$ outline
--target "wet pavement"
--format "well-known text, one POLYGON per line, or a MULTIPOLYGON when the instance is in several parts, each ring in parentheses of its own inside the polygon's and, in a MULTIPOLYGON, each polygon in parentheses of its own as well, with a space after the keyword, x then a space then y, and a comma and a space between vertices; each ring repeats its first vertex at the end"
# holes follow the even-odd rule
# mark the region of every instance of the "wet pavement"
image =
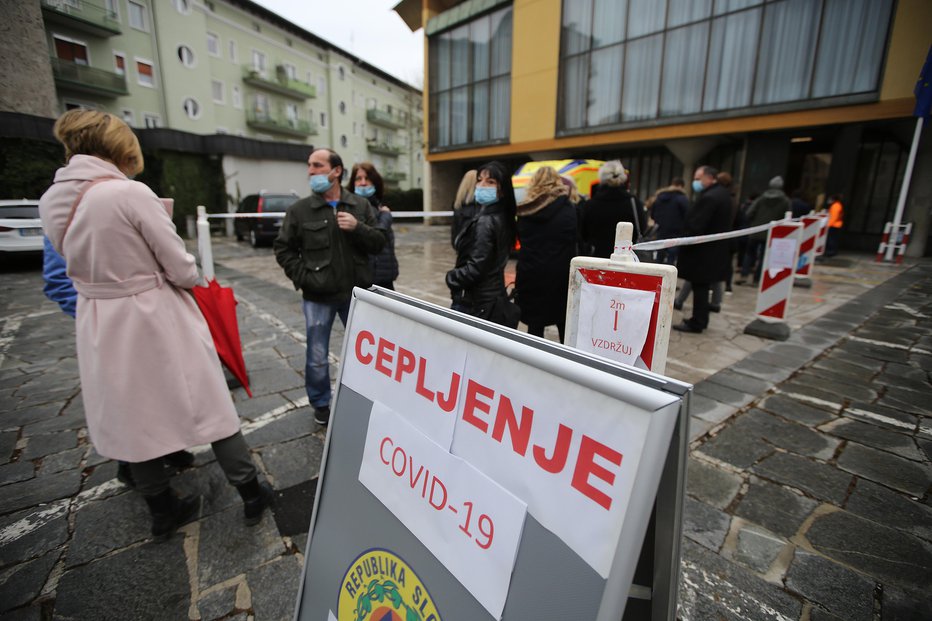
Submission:
MULTIPOLYGON (((756 289, 737 286, 703 335, 672 332, 666 374, 694 384, 680 617, 686 619, 932 619, 932 407, 929 374, 932 369, 932 274, 928 260, 901 266, 877 265, 870 256, 844 256, 817 266, 812 288, 792 291, 789 342, 777 343, 741 333, 752 319, 756 289)), ((150 542, 145 502, 115 479, 116 465, 96 454, 86 438, 74 350, 73 322, 41 295, 41 274, 36 266, 0 269, 0 474, 0 619, 291 619, 325 432, 313 423, 303 386, 304 340, 300 299, 275 263, 270 249, 214 238, 218 278, 237 292, 241 335, 255 398, 247 399, 242 389, 232 390, 253 455, 278 496, 275 510, 253 529, 242 525, 241 504, 206 448, 196 449, 196 464, 178 475, 179 490, 204 494, 201 516, 162 545, 150 542)), ((396 245, 402 272, 395 287, 403 293, 445 306, 450 302, 442 276, 454 263, 448 228, 396 223, 396 245)), ((337 321, 330 350, 335 371, 342 345, 342 328, 337 321)))

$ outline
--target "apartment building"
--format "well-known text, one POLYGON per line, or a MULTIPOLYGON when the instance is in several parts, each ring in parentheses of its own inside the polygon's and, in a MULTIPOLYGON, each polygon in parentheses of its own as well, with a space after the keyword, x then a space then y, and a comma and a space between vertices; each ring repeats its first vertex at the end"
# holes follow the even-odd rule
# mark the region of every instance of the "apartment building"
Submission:
MULTIPOLYGON (((40 0, 59 112, 75 107, 96 108, 118 114, 135 128, 166 128, 199 135, 226 134, 270 142, 328 146, 341 153, 348 165, 356 161, 371 160, 384 175, 389 186, 404 189, 420 187, 423 181, 423 120, 421 91, 248 0, 40 0)), ((267 187, 290 189, 303 180, 303 162, 286 165, 256 161, 238 156, 225 159, 224 168, 243 194, 267 187)))
MULTIPOLYGON (((733 174, 740 198, 763 190, 772 176, 783 175, 788 193, 798 188, 813 202, 828 193, 844 192, 847 207, 845 243, 849 248, 876 250, 885 222, 892 220, 915 128, 913 90, 932 40, 932 3, 922 0, 403 0, 394 8, 412 29, 425 28, 429 70, 424 95, 428 119, 426 202, 438 210, 447 207, 462 173, 482 160, 499 159, 514 166, 529 160, 573 158, 621 159, 631 171, 633 189, 644 198, 676 176, 690 177, 695 166, 706 162, 733 174)), ((932 146, 928 129, 922 134, 904 219, 916 224, 910 254, 924 253, 928 243, 932 178, 918 172, 932 168, 932 146)))

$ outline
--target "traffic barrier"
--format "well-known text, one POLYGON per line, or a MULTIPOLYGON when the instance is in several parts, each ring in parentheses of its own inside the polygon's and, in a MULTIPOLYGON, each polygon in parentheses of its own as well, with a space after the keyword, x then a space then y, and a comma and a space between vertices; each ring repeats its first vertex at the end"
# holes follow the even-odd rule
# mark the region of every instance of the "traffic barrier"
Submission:
POLYGON ((821 228, 821 218, 818 216, 804 216, 799 220, 803 223, 802 236, 799 252, 799 260, 794 277, 794 286, 808 288, 812 286, 812 282, 811 278, 814 271, 816 244, 821 228))
POLYGON ((826 246, 828 229, 828 215, 824 212, 817 215, 821 220, 819 232, 816 243, 816 256, 820 257, 824 255, 826 246))
POLYGON ((794 275, 799 261, 799 252, 803 226, 802 222, 782 221, 774 223, 768 235, 759 286, 756 310, 757 318, 745 327, 744 333, 782 341, 789 338, 790 328, 785 321, 794 279, 794 275))
POLYGON ((897 226, 896 233, 892 235, 894 242, 890 241, 893 231, 893 224, 888 221, 885 225, 883 236, 876 255, 876 262, 884 262, 888 247, 892 244, 896 256, 895 260, 897 264, 902 263, 912 230, 912 222, 897 226))

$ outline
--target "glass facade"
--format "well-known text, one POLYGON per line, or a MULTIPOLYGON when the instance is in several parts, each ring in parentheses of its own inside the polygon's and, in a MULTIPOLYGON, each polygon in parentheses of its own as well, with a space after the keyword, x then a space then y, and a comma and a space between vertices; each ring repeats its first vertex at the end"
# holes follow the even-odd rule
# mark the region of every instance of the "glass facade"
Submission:
POLYGON ((429 42, 430 134, 430 149, 440 149, 457 146, 506 142, 509 136, 511 55, 512 45, 512 8, 509 6, 430 36, 429 42))
POLYGON ((893 6, 893 0, 563 0, 558 129, 569 133, 587 128, 661 121, 685 116, 715 114, 778 104, 801 103, 841 96, 875 93, 879 89, 880 73, 893 6))

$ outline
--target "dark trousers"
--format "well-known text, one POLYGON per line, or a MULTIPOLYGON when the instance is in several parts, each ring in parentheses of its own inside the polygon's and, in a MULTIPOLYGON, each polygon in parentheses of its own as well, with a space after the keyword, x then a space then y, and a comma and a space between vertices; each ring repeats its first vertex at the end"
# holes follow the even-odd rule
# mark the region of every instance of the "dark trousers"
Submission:
POLYGON ((826 246, 824 255, 828 258, 837 254, 840 239, 841 229, 840 227, 829 227, 827 233, 826 246))
POLYGON ((710 296, 711 283, 704 283, 690 282, 693 294, 693 300, 692 317, 686 321, 693 327, 700 330, 704 330, 708 327, 710 308, 709 296, 710 296))
MULTIPOLYGON (((235 486, 248 482, 257 476, 258 472, 241 431, 227 438, 213 442, 211 446, 219 464, 224 472, 228 481, 235 486)), ((154 496, 168 489, 172 471, 166 468, 162 456, 148 461, 129 463, 136 485, 136 489, 145 496, 154 496)))
MULTIPOLYGON (((528 334, 540 337, 544 337, 544 330, 547 325, 541 324, 528 324, 528 334)), ((564 343, 565 320, 555 323, 558 330, 559 339, 561 343, 564 343)))

